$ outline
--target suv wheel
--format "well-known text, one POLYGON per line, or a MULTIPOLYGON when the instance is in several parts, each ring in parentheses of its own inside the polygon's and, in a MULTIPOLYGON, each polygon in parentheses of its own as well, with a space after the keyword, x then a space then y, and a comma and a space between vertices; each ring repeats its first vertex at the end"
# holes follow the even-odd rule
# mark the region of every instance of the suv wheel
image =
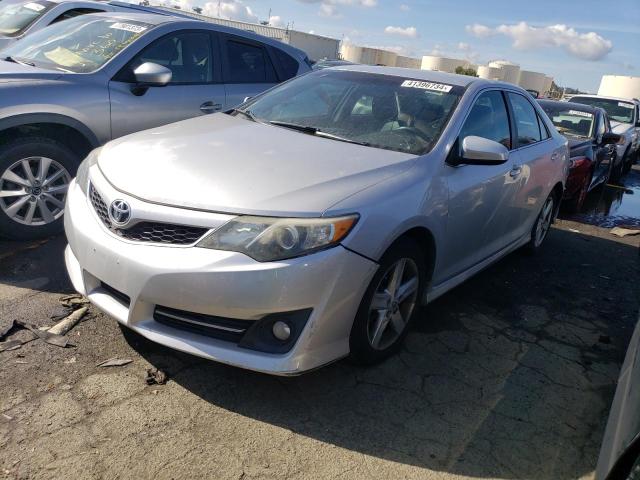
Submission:
POLYGON ((418 310, 421 295, 425 281, 424 256, 416 242, 409 239, 402 239, 392 246, 381 259, 379 268, 372 280, 362 300, 350 334, 350 358, 358 364, 375 364, 392 355, 400 346, 418 310))
POLYGON ((63 225, 62 219, 68 186, 77 169, 80 160, 77 155, 64 145, 51 139, 31 137, 18 139, 0 146, 0 235, 15 239, 31 239, 51 235, 62 231, 63 225))

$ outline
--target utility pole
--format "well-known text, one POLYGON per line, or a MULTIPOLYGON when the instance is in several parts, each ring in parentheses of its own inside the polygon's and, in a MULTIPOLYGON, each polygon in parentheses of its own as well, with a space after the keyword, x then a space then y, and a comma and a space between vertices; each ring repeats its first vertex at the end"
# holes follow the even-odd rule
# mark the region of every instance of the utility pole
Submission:
POLYGON ((218 0, 217 7, 217 17, 220 18, 220 12, 221 4, 221 0, 218 0))
POLYGON ((267 21, 267 24, 270 25, 270 22, 272 10, 270 7, 269 10, 267 21))

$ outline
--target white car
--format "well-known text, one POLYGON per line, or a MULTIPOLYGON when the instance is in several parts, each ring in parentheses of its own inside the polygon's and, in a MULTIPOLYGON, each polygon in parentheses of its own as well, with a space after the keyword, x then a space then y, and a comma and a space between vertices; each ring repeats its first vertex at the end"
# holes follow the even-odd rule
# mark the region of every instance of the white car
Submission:
POLYGON ((617 162, 614 166, 614 178, 629 171, 631 167, 636 160, 640 149, 640 102, 635 99, 631 100, 623 98, 592 95, 578 95, 571 98, 571 102, 589 105, 602 108, 606 111, 609 118, 613 132, 623 137, 623 142, 617 145, 617 162))

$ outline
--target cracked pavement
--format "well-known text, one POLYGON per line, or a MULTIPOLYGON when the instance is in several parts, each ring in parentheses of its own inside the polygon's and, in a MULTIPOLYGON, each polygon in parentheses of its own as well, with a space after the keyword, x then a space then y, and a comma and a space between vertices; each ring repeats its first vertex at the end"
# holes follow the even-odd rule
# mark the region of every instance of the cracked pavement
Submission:
MULTIPOLYGON (((516 252, 423 309, 400 354, 374 368, 361 368, 342 361, 301 377, 275 378, 217 364, 157 346, 130 331, 121 332, 115 321, 92 308, 86 319, 69 333, 75 347, 62 349, 35 341, 18 350, 0 353, 0 478, 71 478, 362 479, 435 479, 439 478, 562 479, 591 478, 619 371, 638 313, 640 275, 638 237, 616 238, 603 229, 565 220, 556 223, 542 252, 534 258, 516 252), (150 365, 165 370, 171 379, 165 386, 146 386, 143 376, 150 365), (130 357, 134 362, 123 367, 97 368, 96 363, 112 357, 130 357)), ((60 296, 71 291, 62 260, 64 237, 25 245, 0 241, 0 327, 15 318, 46 326, 60 296)), ((19 331, 12 338, 29 335, 19 331)))

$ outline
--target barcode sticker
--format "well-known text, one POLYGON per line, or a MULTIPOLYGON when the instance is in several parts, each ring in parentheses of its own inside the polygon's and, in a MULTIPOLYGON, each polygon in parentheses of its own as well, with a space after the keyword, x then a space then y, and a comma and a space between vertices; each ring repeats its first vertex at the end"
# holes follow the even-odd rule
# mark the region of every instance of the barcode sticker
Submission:
POLYGON ((442 92, 449 93, 453 86, 438 83, 422 81, 412 80, 404 80, 400 87, 414 88, 437 91, 442 92))
POLYGON ((592 118, 593 116, 594 115, 588 112, 573 110, 571 110, 567 112, 570 115, 581 116, 587 118, 592 118))
POLYGON ((634 105, 629 103, 622 102, 618 102, 618 106, 629 109, 633 109, 634 107, 634 105))
POLYGON ((146 30, 148 28, 143 26, 127 23, 123 23, 119 22, 111 25, 110 28, 122 30, 131 32, 136 33, 140 33, 146 30))

